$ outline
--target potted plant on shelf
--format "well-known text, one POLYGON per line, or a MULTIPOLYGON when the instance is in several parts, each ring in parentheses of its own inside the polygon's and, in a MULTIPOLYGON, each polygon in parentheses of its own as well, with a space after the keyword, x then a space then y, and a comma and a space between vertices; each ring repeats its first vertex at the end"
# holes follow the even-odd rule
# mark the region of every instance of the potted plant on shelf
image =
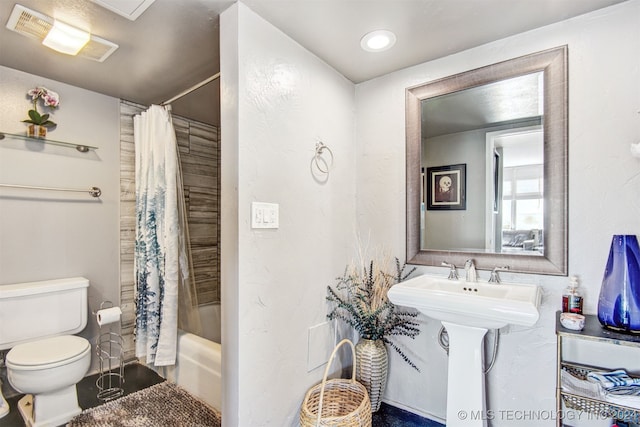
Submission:
POLYGON ((327 286, 328 294, 326 298, 333 305, 327 317, 331 320, 338 319, 355 329, 360 334, 360 339, 356 345, 356 356, 357 378, 367 389, 371 402, 372 411, 376 412, 379 408, 386 384, 388 363, 387 345, 394 349, 410 366, 419 371, 417 367, 397 344, 390 340, 392 336, 406 336, 414 339, 419 333, 419 325, 414 319, 419 315, 415 310, 400 309, 388 300, 387 291, 395 284, 405 280, 415 271, 415 267, 405 274, 406 264, 401 265, 399 259, 395 258, 394 271, 390 272, 388 266, 391 262, 377 263, 371 260, 367 266, 359 267, 348 266, 343 276, 338 278, 335 287, 327 286))
POLYGON ((34 107, 28 111, 29 119, 22 120, 24 123, 28 123, 27 136, 37 138, 45 138, 47 133, 47 129, 57 126, 55 125, 57 124, 49 119, 50 115, 49 113, 41 114, 38 112, 37 105, 38 100, 42 99, 44 107, 49 107, 53 109, 59 107, 59 94, 44 87, 36 87, 36 88, 29 90, 27 94, 30 97, 34 107))

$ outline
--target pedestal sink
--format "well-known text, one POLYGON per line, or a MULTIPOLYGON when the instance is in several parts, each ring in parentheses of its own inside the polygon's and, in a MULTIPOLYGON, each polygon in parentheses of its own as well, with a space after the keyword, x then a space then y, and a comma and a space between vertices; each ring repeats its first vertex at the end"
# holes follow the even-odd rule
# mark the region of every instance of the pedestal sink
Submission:
POLYGON ((397 305, 415 308, 427 316, 441 321, 447 330, 449 338, 449 358, 446 426, 451 427, 462 426, 466 427, 487 426, 487 418, 485 394, 483 340, 488 329, 498 329, 507 325, 533 326, 538 321, 541 292, 537 285, 521 284, 467 282, 424 275, 394 285, 388 293, 389 300, 397 305))

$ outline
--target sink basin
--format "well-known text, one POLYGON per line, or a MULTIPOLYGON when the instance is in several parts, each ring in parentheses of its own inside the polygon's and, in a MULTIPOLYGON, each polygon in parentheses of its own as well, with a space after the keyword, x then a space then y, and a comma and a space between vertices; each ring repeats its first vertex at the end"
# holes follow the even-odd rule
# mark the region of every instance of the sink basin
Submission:
POLYGON ((532 326, 537 322, 539 315, 538 309, 541 298, 540 288, 535 285, 498 283, 500 284, 448 280, 444 278, 424 275, 394 285, 388 292, 388 298, 393 304, 415 308, 427 316, 441 321, 449 336, 449 351, 446 426, 451 427, 488 427, 486 407, 483 342, 486 332, 490 329, 498 329, 509 324, 525 326, 532 326), (468 417, 467 414, 477 414, 468 417))
POLYGON ((491 283, 456 281, 434 276, 422 275, 394 285, 388 292, 388 297, 394 304, 415 308, 427 316, 439 320, 469 326, 491 329, 496 329, 511 324, 525 326, 532 326, 537 322, 539 315, 538 309, 541 297, 540 288, 536 285, 525 284, 491 283))

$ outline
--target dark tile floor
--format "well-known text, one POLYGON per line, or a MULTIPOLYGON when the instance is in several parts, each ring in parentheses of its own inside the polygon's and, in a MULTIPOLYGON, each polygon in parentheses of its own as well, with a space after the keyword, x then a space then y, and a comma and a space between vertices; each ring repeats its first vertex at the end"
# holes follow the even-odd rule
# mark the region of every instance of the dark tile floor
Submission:
MULTIPOLYGON (((444 427, 443 425, 395 407, 382 403, 380 410, 373 415, 373 427, 444 427)), ((152 370, 139 364, 125 365, 125 372, 124 395, 149 387, 165 380, 152 370)), ((95 407, 102 403, 97 397, 97 388, 95 382, 98 374, 84 378, 78 385, 78 397, 80 408, 85 409, 95 407)), ((8 387, 3 384, 3 390, 12 411, 6 416, 0 419, 0 427, 24 427, 25 425, 17 408, 17 402, 23 396, 11 393, 8 387)))
POLYGON ((372 427, 444 427, 444 425, 390 405, 388 405, 383 402, 379 410, 373 414, 372 427))

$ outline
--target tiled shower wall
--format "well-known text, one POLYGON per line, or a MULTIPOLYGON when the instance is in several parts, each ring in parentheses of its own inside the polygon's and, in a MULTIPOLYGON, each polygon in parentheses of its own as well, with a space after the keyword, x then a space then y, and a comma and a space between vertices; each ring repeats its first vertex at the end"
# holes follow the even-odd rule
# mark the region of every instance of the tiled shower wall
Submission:
MULTIPOLYGON (((220 302, 219 231, 219 189, 220 175, 219 152, 219 128, 174 115, 173 119, 180 155, 192 253, 194 270, 199 305, 220 302)), ((133 116, 145 110, 147 107, 121 100, 120 107, 121 145, 120 192, 120 275, 122 318, 122 334, 125 341, 125 360, 134 359, 134 347, 133 332, 135 320, 133 257, 135 230, 135 201, 133 116)))

